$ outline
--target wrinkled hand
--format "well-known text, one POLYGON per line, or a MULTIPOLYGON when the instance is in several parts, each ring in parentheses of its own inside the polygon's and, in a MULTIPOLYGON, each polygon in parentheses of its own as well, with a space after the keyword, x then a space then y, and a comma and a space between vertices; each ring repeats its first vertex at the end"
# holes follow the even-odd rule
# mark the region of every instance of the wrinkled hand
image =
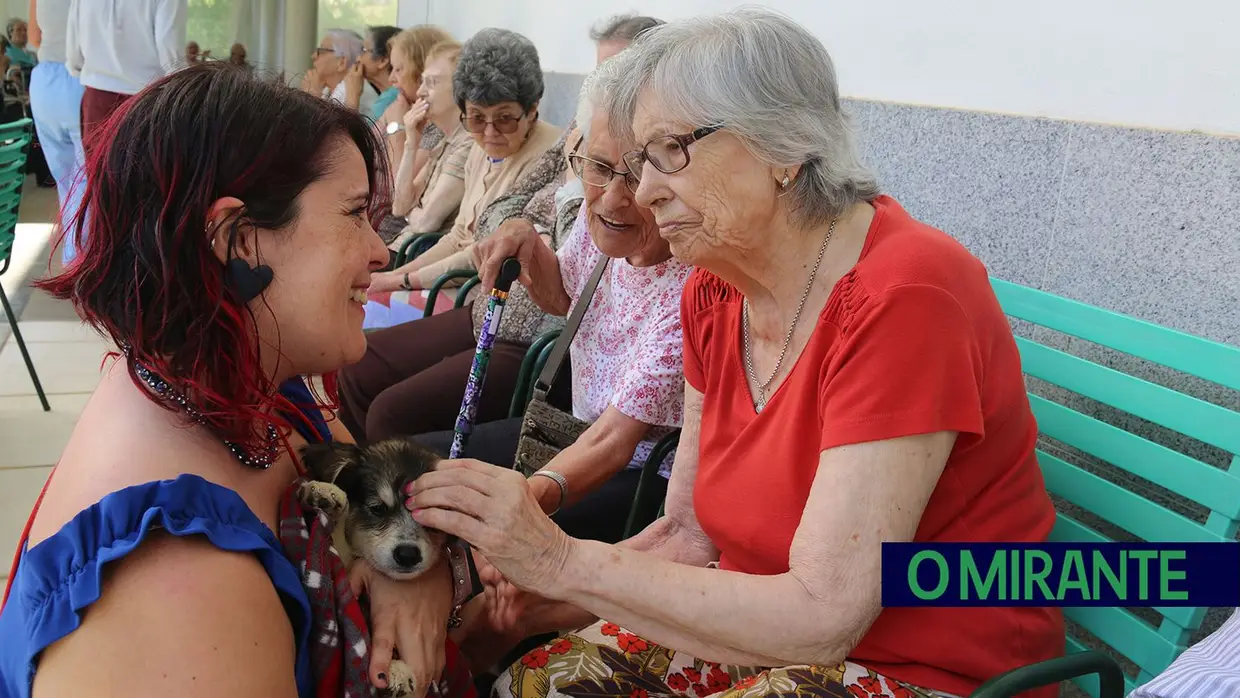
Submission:
POLYGON ((317 97, 321 97, 325 86, 323 79, 319 75, 317 69, 313 68, 308 69, 303 78, 302 85, 303 90, 317 97))
POLYGON ((484 597, 487 622, 494 631, 510 637, 523 638, 544 633, 559 632, 570 627, 578 627, 589 624, 589 614, 564 602, 551 599, 520 589, 511 583, 480 554, 475 553, 474 557, 480 579, 484 585, 484 597), (570 621, 570 616, 581 616, 570 621))
POLYGON ((472 254, 475 267, 479 272, 483 294, 489 293, 493 288, 503 263, 508 257, 516 257, 521 263, 521 272, 517 281, 528 288, 544 271, 538 263, 540 247, 546 247, 531 222, 523 218, 511 218, 500 225, 491 236, 475 243, 472 247, 472 254))
POLYGON ((419 134, 419 138, 415 139, 420 141, 420 135, 424 130, 429 118, 429 104, 423 99, 419 99, 404 112, 403 121, 406 130, 407 136, 414 134, 419 134))
POLYGON ((402 92, 398 92, 397 96, 389 106, 384 111, 382 118, 386 123, 399 122, 403 119, 405 114, 410 108, 410 104, 402 92))
POLYGON ((368 591, 370 601, 372 646, 369 673, 372 684, 380 688, 388 687, 389 670, 395 650, 412 671, 415 682, 414 698, 425 696, 430 685, 440 679, 446 662, 445 645, 453 595, 451 576, 446 564, 442 563, 415 579, 406 581, 393 580, 374 570, 366 561, 359 558, 350 568, 350 584, 356 596, 368 591))
POLYGON ((346 75, 344 79, 346 91, 346 101, 350 104, 360 104, 364 80, 364 67, 359 60, 346 75))
POLYGON ((531 493, 525 477, 521 472, 469 459, 441 461, 435 471, 422 475, 408 486, 406 505, 420 524, 463 538, 485 557, 510 583, 523 590, 548 590, 558 581, 571 552, 574 541, 545 514, 531 493))

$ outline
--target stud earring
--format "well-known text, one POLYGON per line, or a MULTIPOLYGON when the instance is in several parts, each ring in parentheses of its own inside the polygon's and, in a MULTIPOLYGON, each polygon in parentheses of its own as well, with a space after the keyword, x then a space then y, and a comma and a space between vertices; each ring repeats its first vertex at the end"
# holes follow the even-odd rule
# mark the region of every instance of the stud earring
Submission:
POLYGON ((782 180, 781 184, 782 188, 786 188, 790 185, 790 180, 789 175, 785 174, 782 180))

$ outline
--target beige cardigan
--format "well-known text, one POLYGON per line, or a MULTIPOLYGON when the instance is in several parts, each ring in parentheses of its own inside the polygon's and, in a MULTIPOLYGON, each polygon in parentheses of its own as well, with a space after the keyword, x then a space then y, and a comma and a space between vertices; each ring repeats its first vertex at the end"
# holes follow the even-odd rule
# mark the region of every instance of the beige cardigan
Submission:
POLYGON ((475 240, 475 223, 478 215, 497 199, 507 194, 529 168, 534 165, 546 150, 557 143, 561 135, 560 129, 539 120, 533 127, 525 143, 518 152, 498 163, 492 163, 479 145, 473 145, 465 164, 465 188, 458 215, 451 230, 431 248, 417 259, 423 266, 416 272, 422 288, 429 288, 437 278, 450 271, 461 269, 474 269, 471 247, 475 240))

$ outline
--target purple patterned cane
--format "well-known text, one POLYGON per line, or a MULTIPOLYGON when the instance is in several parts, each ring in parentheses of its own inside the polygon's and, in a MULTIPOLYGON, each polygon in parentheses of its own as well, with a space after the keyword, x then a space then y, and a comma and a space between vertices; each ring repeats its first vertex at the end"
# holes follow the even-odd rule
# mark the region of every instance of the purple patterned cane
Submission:
POLYGON ((477 405, 485 380, 487 368, 506 301, 512 284, 520 276, 521 264, 516 258, 508 258, 503 263, 494 287, 489 294, 487 307, 480 330, 477 346, 454 431, 449 457, 453 459, 461 457, 473 428, 477 410, 477 405))

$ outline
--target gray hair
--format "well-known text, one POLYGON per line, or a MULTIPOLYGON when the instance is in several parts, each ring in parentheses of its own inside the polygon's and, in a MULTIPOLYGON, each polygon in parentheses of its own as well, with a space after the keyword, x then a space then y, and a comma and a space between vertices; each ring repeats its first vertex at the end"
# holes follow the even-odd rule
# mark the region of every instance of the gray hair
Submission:
POLYGON ((638 97, 647 93, 663 119, 699 126, 721 126, 737 137, 756 158, 773 167, 801 167, 788 196, 791 216, 797 224, 810 228, 828 222, 857 202, 871 200, 881 193, 874 175, 861 161, 851 121, 842 110, 833 62, 824 46, 813 34, 782 14, 762 8, 748 7, 718 15, 672 22, 647 31, 614 59, 605 104, 613 134, 632 141, 632 125, 638 97))
POLYGON ((645 30, 664 24, 662 20, 646 16, 640 16, 633 13, 612 16, 590 30, 590 38, 596 43, 615 41, 631 42, 645 30))
POLYGON ((346 59, 346 68, 351 68, 356 61, 360 59, 364 43, 363 36, 352 30, 336 28, 327 30, 326 34, 335 55, 346 59))
POLYGON ((582 138, 583 142, 589 140, 592 121, 598 111, 605 108, 610 93, 619 77, 617 65, 616 61, 607 61, 597 67, 587 75, 580 90, 575 117, 575 125, 582 138))
POLYGON ((26 20, 15 17, 10 19, 9 19, 6 25, 5 36, 11 39, 16 27, 21 24, 27 24, 26 20))
POLYGON ((463 44, 453 79, 453 94, 459 108, 464 112, 466 101, 482 106, 492 106, 505 102, 518 102, 527 113, 541 100, 544 90, 544 80, 537 49, 529 39, 518 33, 498 28, 487 28, 480 31, 463 44))

